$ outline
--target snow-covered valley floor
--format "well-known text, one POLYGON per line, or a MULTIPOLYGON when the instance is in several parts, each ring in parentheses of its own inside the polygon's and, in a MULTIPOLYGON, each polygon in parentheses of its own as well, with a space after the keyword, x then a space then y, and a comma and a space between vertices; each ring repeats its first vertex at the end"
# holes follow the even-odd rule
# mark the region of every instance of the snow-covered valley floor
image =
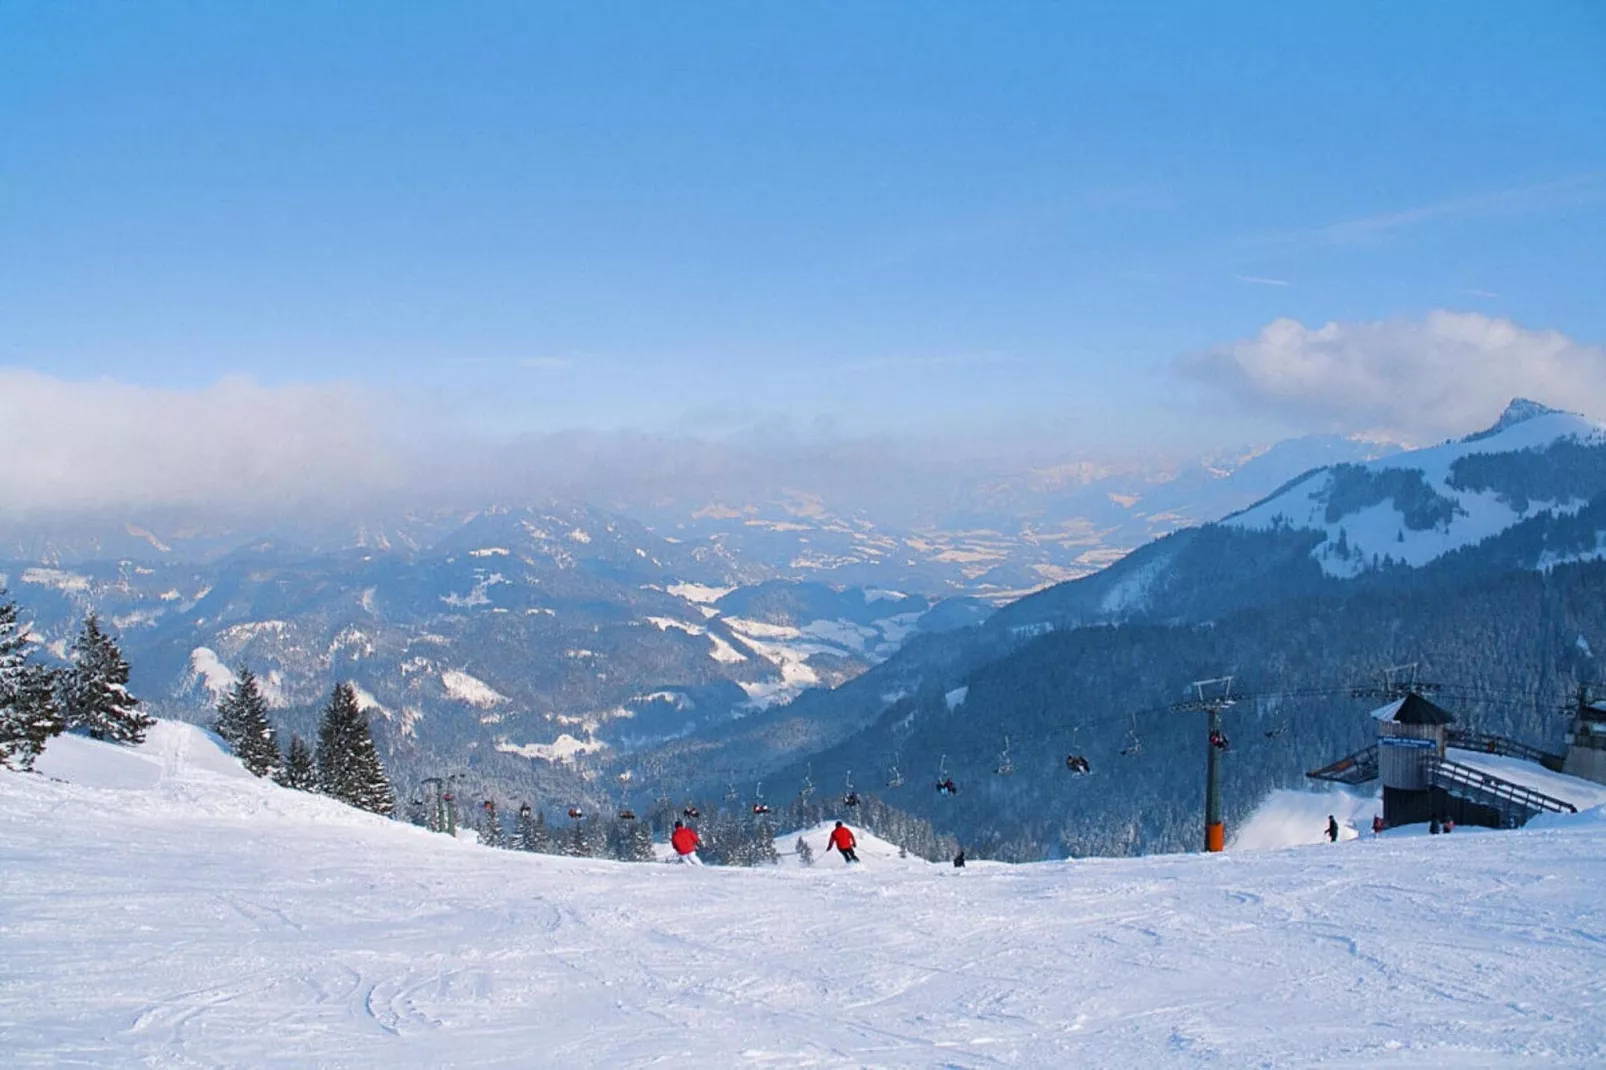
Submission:
POLYGON ((494 851, 381 820, 247 778, 197 730, 163 722, 140 754, 74 739, 55 741, 40 766, 67 782, 0 772, 0 1062, 7 1066, 637 1067, 642 1066, 1451 1067, 1606 1066, 1606 821, 1598 812, 1516 833, 1388 838, 1284 850, 1018 866, 927 866, 868 843, 866 864, 741 870, 605 863, 494 851))

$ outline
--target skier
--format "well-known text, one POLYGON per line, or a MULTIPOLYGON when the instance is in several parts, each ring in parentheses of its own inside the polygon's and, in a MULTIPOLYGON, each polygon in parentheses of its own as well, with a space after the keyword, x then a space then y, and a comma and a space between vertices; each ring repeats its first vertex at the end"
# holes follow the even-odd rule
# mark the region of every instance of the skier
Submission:
POLYGON ((685 825, 679 820, 675 820, 671 839, 671 844, 676 852, 679 862, 693 864, 699 862, 695 853, 700 845, 700 838, 695 830, 685 825))
POLYGON ((953 866, 956 868, 965 868, 965 851, 961 848, 953 859, 953 866))
POLYGON ((1380 836, 1385 827, 1384 822, 1381 815, 1374 815, 1372 823, 1372 830, 1374 837, 1380 836))
POLYGON ((841 821, 837 821, 829 839, 827 851, 834 847, 838 850, 846 863, 855 863, 859 861, 856 854, 856 841, 854 835, 841 821))
POLYGON ((1330 814, 1326 830, 1326 835, 1331 843, 1336 843, 1339 837, 1339 827, 1334 816, 1330 814))
POLYGON ((1446 817, 1443 823, 1443 832, 1447 834, 1453 831, 1455 827, 1454 818, 1446 817))

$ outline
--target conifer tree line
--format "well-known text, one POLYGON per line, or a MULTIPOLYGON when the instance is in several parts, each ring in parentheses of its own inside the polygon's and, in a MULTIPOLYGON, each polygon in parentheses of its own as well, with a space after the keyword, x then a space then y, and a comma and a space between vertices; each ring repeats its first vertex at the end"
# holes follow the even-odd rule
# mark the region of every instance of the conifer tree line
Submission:
POLYGON ((132 744, 141 743, 154 720, 140 710, 140 701, 128 691, 129 667, 113 637, 102 629, 97 615, 88 614, 71 648, 68 666, 53 667, 33 659, 27 628, 19 621, 17 605, 0 588, 0 766, 29 771, 49 740, 67 730, 83 731, 93 739, 132 744))
POLYGON ((268 706, 257 679, 248 667, 241 666, 231 689, 218 704, 214 729, 248 770, 258 777, 270 777, 284 787, 325 794, 357 808, 389 816, 395 808, 395 797, 374 744, 367 719, 362 711, 353 686, 345 682, 337 683, 320 719, 316 751, 298 735, 292 735, 287 755, 281 749, 278 731, 268 717, 268 706))
MULTIPOLYGON (((686 820, 698 830, 701 840, 699 859, 710 865, 753 866, 779 863, 781 857, 775 841, 781 829, 809 828, 829 819, 840 819, 860 830, 867 830, 900 847, 900 851, 934 861, 946 861, 958 850, 954 839, 937 835, 930 824, 866 794, 857 807, 847 807, 837 800, 814 801, 799 799, 773 813, 755 813, 749 804, 727 806, 688 804, 700 817, 686 820)), ((477 841, 486 846, 534 853, 624 861, 655 861, 654 838, 665 839, 679 814, 665 801, 638 819, 620 819, 610 812, 563 819, 557 827, 549 824, 544 811, 523 803, 510 830, 494 801, 488 800, 475 809, 477 841)), ((433 827, 425 798, 415 798, 407 816, 416 824, 433 827)), ((814 863, 814 848, 800 835, 792 849, 805 866, 814 863)))

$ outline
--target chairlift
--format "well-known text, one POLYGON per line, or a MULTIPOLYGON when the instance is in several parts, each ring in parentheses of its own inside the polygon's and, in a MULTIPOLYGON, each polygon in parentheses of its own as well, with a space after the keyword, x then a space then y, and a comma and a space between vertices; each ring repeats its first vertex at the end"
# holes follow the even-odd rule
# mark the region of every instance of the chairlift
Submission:
POLYGON ((1219 730, 1212 730, 1209 735, 1209 741, 1211 746, 1224 752, 1229 749, 1229 743, 1228 738, 1225 733, 1219 730))
POLYGON ((740 797, 733 780, 728 782, 727 789, 724 796, 726 802, 735 803, 740 797))
POLYGON ((1265 739, 1273 739, 1280 738, 1287 730, 1288 724, 1284 721, 1280 721, 1270 729, 1264 732, 1265 739))
POLYGON ((584 818, 584 812, 581 808, 575 807, 570 807, 567 812, 570 819, 578 821, 584 818))
POLYGON ((897 756, 890 768, 887 778, 887 788, 894 789, 902 786, 903 782, 903 777, 899 768, 897 756))
POLYGON ((946 771, 946 754, 940 756, 939 771, 935 787, 939 795, 952 796, 957 794, 957 787, 952 777, 946 771))
POLYGON ((618 812, 617 819, 620 821, 631 822, 635 821, 637 817, 633 810, 629 809, 623 809, 618 812))
POLYGON ((811 776, 812 768, 810 764, 806 768, 805 777, 802 786, 799 791, 799 799, 805 803, 813 796, 815 789, 811 776))
POLYGON ((1078 775, 1087 775, 1090 771, 1090 765, 1085 756, 1078 754, 1071 754, 1066 757, 1065 762, 1067 769, 1071 772, 1078 775))
POLYGON ((756 783, 755 788, 755 800, 750 810, 754 816, 766 815, 771 813, 771 807, 764 802, 762 791, 762 781, 756 783))
POLYGON ((683 816, 688 819, 696 819, 701 816, 700 811, 696 806, 689 804, 682 809, 683 816))
POLYGON ((1009 737, 1005 734, 1003 748, 1000 754, 999 763, 995 770, 998 775, 1011 775, 1016 770, 1011 755, 1009 737))
POLYGON ((860 803, 860 797, 853 787, 851 769, 846 773, 845 780, 845 793, 842 801, 844 806, 851 807, 857 807, 860 803))

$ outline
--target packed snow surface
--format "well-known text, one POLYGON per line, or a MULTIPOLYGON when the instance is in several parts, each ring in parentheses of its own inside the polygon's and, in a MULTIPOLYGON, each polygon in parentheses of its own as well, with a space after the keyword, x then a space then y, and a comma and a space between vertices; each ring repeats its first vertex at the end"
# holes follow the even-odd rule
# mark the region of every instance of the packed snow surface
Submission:
POLYGON ((1272 851, 1005 866, 924 865, 868 849, 862 866, 788 864, 759 870, 585 861, 496 851, 383 820, 249 778, 198 729, 163 722, 137 752, 74 738, 55 740, 40 763, 50 777, 0 773, 0 1044, 6 1066, 947 1067, 1384 1067, 1597 1066, 1606 1064, 1606 820, 1599 810, 1512 834, 1393 837, 1272 851))

